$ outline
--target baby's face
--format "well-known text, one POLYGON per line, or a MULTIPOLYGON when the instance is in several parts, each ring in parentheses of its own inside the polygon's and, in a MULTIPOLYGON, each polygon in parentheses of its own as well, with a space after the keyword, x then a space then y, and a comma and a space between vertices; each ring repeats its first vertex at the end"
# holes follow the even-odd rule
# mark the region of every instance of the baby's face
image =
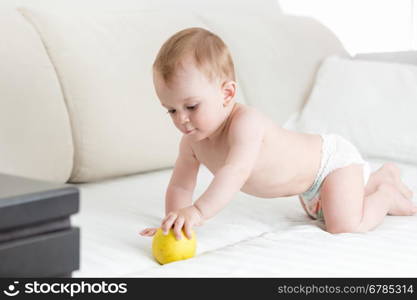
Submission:
POLYGON ((154 74, 154 81, 155 89, 161 103, 170 115, 175 125, 182 133, 190 136, 193 140, 198 141, 206 138, 212 136, 221 125, 227 117, 227 110, 224 105, 226 96, 220 80, 216 80, 210 81, 201 71, 196 68, 192 62, 185 61, 182 68, 178 71, 170 85, 168 87, 158 74, 154 74))

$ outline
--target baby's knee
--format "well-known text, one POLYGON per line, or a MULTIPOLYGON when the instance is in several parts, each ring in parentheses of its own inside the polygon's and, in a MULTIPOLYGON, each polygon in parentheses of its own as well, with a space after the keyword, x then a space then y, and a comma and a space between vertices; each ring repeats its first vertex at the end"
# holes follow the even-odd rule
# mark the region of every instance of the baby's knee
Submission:
POLYGON ((358 220, 358 222, 349 222, 330 224, 326 224, 326 231, 333 234, 348 233, 352 233, 365 232, 368 230, 363 230, 363 228, 361 228, 361 224, 358 220))

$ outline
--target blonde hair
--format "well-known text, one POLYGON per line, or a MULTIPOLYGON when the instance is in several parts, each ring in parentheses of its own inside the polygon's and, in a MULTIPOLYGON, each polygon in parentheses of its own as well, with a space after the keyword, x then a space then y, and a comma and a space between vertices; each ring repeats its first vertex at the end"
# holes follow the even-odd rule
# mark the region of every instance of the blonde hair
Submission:
POLYGON ((184 58, 189 57, 193 58, 197 68, 201 71, 211 80, 217 78, 235 81, 235 74, 233 61, 230 53, 226 45, 220 37, 205 29, 197 27, 193 27, 179 31, 168 39, 162 46, 158 53, 153 65, 153 70, 160 75, 166 84, 171 83, 174 76, 184 58))

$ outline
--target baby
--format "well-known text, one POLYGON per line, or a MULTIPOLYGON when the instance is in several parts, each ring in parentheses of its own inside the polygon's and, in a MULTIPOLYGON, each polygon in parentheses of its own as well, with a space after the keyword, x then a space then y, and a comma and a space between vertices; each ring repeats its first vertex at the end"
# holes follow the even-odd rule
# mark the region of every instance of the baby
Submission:
MULTIPOLYGON (((327 231, 331 233, 366 232, 381 223, 385 215, 413 215, 417 210, 412 201, 412 193, 401 180, 399 168, 392 163, 386 163, 371 175, 368 166, 354 146, 340 136, 307 134, 284 129, 261 113, 248 106, 235 102, 237 86, 232 58, 224 42, 216 35, 202 28, 190 28, 178 32, 164 43, 157 56, 153 66, 153 77, 155 89, 162 106, 166 108, 174 124, 183 134, 179 147, 179 153, 166 194, 166 215, 160 226, 165 234, 172 228, 177 239, 181 239, 181 229, 190 239, 192 228, 213 217, 227 205, 239 191, 263 198, 274 198, 298 195, 304 209, 310 217, 323 220, 327 231), (193 203, 192 197, 200 164, 205 165, 215 176, 206 191, 193 203)), ((146 228, 140 234, 144 236, 153 236, 158 228, 146 228)))

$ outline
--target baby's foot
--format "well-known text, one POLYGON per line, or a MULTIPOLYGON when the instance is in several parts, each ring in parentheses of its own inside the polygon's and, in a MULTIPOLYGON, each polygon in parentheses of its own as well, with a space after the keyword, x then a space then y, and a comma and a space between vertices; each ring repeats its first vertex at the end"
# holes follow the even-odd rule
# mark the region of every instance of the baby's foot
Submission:
POLYGON ((385 184, 380 186, 379 190, 383 191, 389 198, 391 201, 391 205, 388 212, 389 215, 402 216, 409 216, 417 213, 417 206, 413 204, 411 200, 406 198, 395 186, 385 184))
POLYGON ((411 200, 413 197, 413 192, 405 185, 401 179, 400 169, 393 163, 385 163, 383 167, 386 171, 390 173, 392 177, 392 183, 406 199, 411 200))

